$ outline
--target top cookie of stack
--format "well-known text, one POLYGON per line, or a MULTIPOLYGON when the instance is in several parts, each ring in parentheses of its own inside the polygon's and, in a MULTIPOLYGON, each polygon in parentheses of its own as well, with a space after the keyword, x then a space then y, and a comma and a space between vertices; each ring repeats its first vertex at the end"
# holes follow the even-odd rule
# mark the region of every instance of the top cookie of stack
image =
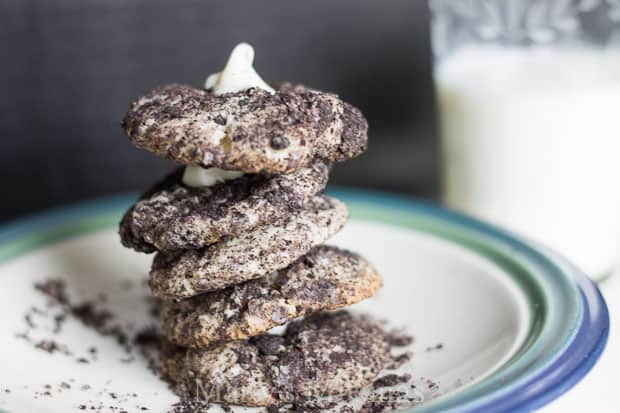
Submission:
POLYGON ((216 94, 213 88, 204 90, 178 84, 167 85, 156 89, 133 103, 123 122, 123 126, 128 137, 136 146, 148 150, 161 157, 173 160, 185 165, 194 165, 206 168, 214 167, 246 173, 290 173, 295 172, 317 160, 340 162, 359 155, 365 151, 367 143, 367 123, 358 109, 344 102, 334 95, 310 89, 303 86, 284 83, 273 92, 255 87, 240 91, 216 94))

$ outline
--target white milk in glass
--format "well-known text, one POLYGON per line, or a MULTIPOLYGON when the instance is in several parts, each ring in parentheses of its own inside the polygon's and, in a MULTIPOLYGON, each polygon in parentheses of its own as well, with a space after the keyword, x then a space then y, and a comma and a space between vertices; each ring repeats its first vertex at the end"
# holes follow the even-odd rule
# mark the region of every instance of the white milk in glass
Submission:
POLYGON ((591 49, 563 49, 475 47, 460 49, 436 64, 435 77, 439 100, 442 133, 444 201, 450 206, 506 227, 547 245, 567 256, 590 275, 600 277, 613 270, 620 255, 620 52, 591 49))

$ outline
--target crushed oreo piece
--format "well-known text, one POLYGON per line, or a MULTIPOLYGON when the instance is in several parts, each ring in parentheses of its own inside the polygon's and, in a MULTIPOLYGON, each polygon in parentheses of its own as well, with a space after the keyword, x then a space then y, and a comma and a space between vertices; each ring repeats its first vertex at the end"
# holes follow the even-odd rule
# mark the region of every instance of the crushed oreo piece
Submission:
POLYGON ((409 381, 413 377, 410 375, 404 375, 400 376, 395 374, 389 374, 375 380, 372 385, 375 389, 383 387, 389 387, 394 386, 398 384, 404 383, 409 381))

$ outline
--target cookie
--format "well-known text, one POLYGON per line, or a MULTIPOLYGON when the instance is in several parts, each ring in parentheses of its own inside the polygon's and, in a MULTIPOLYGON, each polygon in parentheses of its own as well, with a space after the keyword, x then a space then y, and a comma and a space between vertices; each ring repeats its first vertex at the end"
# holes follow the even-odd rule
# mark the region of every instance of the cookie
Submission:
POLYGON ((342 311, 335 313, 324 313, 312 315, 301 321, 291 323, 282 336, 266 334, 247 340, 234 341, 208 349, 177 349, 164 354, 162 368, 164 376, 174 383, 178 391, 186 393, 214 402, 250 406, 274 406, 324 396, 351 393, 369 384, 380 372, 389 356, 389 347, 379 326, 371 320, 342 311))
POLYGON ((262 174, 245 175, 237 179, 205 188, 193 188, 185 186, 181 181, 182 170, 177 171, 143 195, 140 200, 128 210, 119 226, 122 244, 141 252, 168 251, 191 249, 198 249, 218 241, 225 237, 235 237, 258 226, 270 223, 287 216, 293 211, 302 207, 325 187, 328 177, 328 168, 322 161, 317 161, 307 167, 291 174, 266 175, 262 174))
POLYGON ((149 284, 154 295, 164 299, 177 299, 188 298, 199 294, 221 289, 253 279, 286 267, 316 246, 324 242, 341 229, 348 219, 348 212, 345 204, 332 198, 322 195, 316 197, 303 208, 293 212, 288 217, 270 224, 257 227, 234 238, 216 243, 199 250, 190 250, 174 253, 159 252, 154 258, 149 284))
POLYGON ((176 344, 187 347, 207 347, 219 342, 249 338, 311 312, 325 310, 333 310, 351 305, 374 295, 382 286, 381 276, 369 263, 358 255, 335 247, 319 246, 288 267, 273 274, 219 291, 176 302, 166 302, 162 304, 161 319, 163 330, 167 338, 176 344))
POLYGON ((341 100, 335 95, 288 84, 281 85, 274 94, 255 88, 239 92, 216 95, 209 91, 178 84, 172 84, 155 89, 132 104, 123 121, 123 127, 131 142, 138 147, 148 150, 163 158, 171 159, 186 165, 197 165, 251 173, 265 171, 271 173, 291 173, 309 164, 316 158, 331 161, 343 161, 359 155, 366 150, 367 142, 367 123, 359 110, 341 100))

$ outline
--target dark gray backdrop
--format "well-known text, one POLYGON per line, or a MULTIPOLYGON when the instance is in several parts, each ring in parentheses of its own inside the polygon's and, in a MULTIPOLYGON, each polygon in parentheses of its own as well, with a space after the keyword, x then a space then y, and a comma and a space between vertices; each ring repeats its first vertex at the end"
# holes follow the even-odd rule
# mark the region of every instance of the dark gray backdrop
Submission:
POLYGON ((173 166, 131 146, 118 125, 130 101, 157 84, 175 81, 201 85, 206 75, 221 68, 231 47, 243 40, 253 44, 257 52, 255 66, 266 80, 292 80, 337 93, 361 108, 371 123, 370 150, 365 156, 337 167, 331 182, 412 193, 421 196, 434 196, 437 184, 437 162, 426 3, 422 0, 318 0, 298 1, 276 0, 247 1, 126 0, 3 0, 0 5, 0 112, 2 199, 0 203, 0 221, 29 212, 81 199, 144 188, 173 166))

